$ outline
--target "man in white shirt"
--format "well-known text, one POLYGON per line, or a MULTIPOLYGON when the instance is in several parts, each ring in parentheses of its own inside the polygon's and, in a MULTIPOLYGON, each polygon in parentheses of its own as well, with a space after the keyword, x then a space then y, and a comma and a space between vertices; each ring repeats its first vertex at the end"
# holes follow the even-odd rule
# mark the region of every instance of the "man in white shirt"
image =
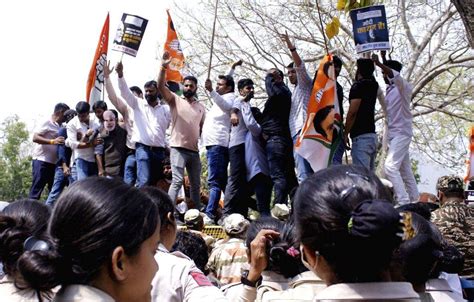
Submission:
MULTIPOLYGON (((388 152, 385 164, 385 172, 388 179, 392 182, 396 201, 400 204, 404 204, 418 200, 419 194, 414 176, 411 168, 411 164, 409 154, 409 146, 413 136, 412 127, 412 115, 410 109, 410 104, 412 96, 412 85, 407 81, 401 77, 400 72, 403 66, 400 62, 392 60, 386 61, 382 64, 376 54, 372 54, 372 59, 377 66, 381 68, 387 88, 385 99, 387 108, 388 130, 388 152)), ((381 55, 385 57, 385 51, 381 55)))
POLYGON ((33 140, 36 144, 33 151, 32 174, 32 184, 29 195, 29 199, 39 199, 46 184, 50 192, 54 180, 55 166, 57 159, 57 145, 64 144, 65 138, 58 136, 58 132, 64 120, 64 112, 69 109, 69 106, 63 103, 59 103, 54 107, 54 112, 51 118, 45 122, 41 124, 33 136, 33 140))
POLYGON ((90 106, 87 102, 81 101, 76 106, 76 112, 79 114, 71 120, 67 125, 67 142, 73 151, 73 156, 75 160, 75 164, 77 173, 77 180, 81 180, 91 176, 97 175, 97 165, 95 159, 94 146, 102 142, 97 137, 100 126, 98 119, 94 116, 90 118, 90 106))
POLYGON ((206 79, 205 86, 206 90, 209 91, 213 104, 204 123, 202 138, 207 151, 208 175, 209 199, 205 212, 209 219, 215 220, 216 216, 216 212, 221 195, 221 191, 225 190, 227 179, 227 168, 229 160, 229 154, 230 112, 232 108, 235 97, 234 91, 235 89, 235 83, 232 77, 228 75, 219 75, 215 90, 213 90, 211 79, 206 79))
POLYGON ((123 66, 120 61, 115 68, 118 75, 118 82, 121 95, 127 104, 131 107, 133 112, 134 130, 132 134, 132 141, 134 141, 136 149, 135 154, 137 166, 137 177, 136 186, 141 187, 147 185, 155 185, 162 175, 162 162, 165 157, 166 138, 165 133, 171 122, 170 106, 160 104, 158 91, 156 81, 150 81, 144 84, 146 103, 136 97, 130 90, 123 76, 123 66))

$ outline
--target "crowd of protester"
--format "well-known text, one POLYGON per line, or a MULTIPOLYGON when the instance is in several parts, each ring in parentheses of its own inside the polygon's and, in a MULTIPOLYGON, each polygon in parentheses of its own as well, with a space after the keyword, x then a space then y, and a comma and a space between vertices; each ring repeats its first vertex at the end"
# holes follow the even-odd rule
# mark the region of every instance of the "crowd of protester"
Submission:
MULTIPOLYGON (((349 92, 349 105, 343 129, 334 140, 334 156, 330 167, 314 172, 309 162, 292 149, 302 130, 313 83, 297 50, 286 34, 282 36, 294 60, 287 68, 291 88, 285 84, 283 71, 273 68, 267 71, 265 78, 266 101, 262 110, 250 104, 254 96, 254 81, 248 77, 234 81, 234 70, 244 62, 235 62, 228 74, 219 76, 214 89, 210 78, 203 85, 213 103, 209 111, 197 97, 198 80, 192 76, 184 77, 181 88, 165 81, 165 72, 171 61, 165 51, 157 80, 145 82, 144 89, 126 84, 122 62, 111 68, 109 63, 104 70, 106 94, 115 109, 110 109, 104 101, 94 103, 78 102, 74 110, 64 103, 56 104, 52 117, 34 132, 33 179, 29 199, 14 201, 0 212, 0 258, 3 276, 0 282, 0 300, 5 301, 355 301, 462 301, 473 297, 474 279, 474 209, 465 202, 464 181, 455 175, 441 177, 436 184, 437 196, 420 195, 410 166, 409 147, 413 135, 410 108, 412 86, 401 75, 402 63, 373 54, 371 59, 357 59, 357 77, 349 92), (384 165, 386 180, 378 178, 374 173, 377 144, 374 110, 378 99, 388 120, 388 153, 384 165), (208 193, 201 188, 201 156, 204 149, 207 157, 208 193), (375 67, 381 68, 387 88, 384 94, 374 76, 375 67), (220 229, 226 235, 218 238, 207 231, 210 225, 220 229), (116 94, 111 78, 115 68, 120 96, 116 94), (352 164, 343 164, 343 154, 350 150, 352 164), (49 193, 45 203, 38 201, 46 185, 49 193)), ((339 113, 343 117, 343 87, 336 82, 344 62, 333 56, 339 113)))

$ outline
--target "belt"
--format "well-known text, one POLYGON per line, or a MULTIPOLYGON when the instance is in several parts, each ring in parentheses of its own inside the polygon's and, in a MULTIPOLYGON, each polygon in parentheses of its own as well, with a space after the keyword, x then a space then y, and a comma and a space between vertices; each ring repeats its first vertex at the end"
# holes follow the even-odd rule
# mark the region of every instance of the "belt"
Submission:
POLYGON ((165 151, 165 148, 163 147, 150 146, 140 143, 136 143, 137 148, 139 146, 140 146, 151 151, 165 151))

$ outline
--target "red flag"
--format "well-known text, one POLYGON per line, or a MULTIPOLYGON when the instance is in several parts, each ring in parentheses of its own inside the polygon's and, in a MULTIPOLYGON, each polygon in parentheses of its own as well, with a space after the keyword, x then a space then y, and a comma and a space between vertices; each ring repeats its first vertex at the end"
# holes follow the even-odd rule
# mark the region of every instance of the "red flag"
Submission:
POLYGON ((104 81, 104 77, 103 73, 104 67, 107 61, 108 44, 109 30, 109 15, 108 13, 101 32, 98 44, 96 50, 92 65, 90 70, 87 82, 86 93, 86 101, 92 105, 99 100, 101 100, 101 96, 103 88, 104 81))
POLYGON ((169 52, 171 58, 171 62, 168 69, 166 71, 166 80, 175 82, 180 83, 183 78, 181 71, 184 66, 185 60, 175 28, 172 20, 168 10, 167 9, 168 19, 168 26, 167 37, 166 42, 164 46, 164 50, 169 52))

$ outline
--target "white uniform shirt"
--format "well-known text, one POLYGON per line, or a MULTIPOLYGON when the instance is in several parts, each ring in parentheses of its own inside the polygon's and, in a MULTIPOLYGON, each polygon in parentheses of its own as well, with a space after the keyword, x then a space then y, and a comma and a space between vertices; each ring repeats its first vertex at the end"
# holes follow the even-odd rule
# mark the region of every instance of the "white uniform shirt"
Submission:
POLYGON ((409 82, 402 78, 398 71, 392 70, 394 78, 389 79, 390 84, 387 88, 385 99, 386 107, 387 105, 388 125, 388 138, 390 139, 398 135, 411 136, 413 135, 412 128, 412 115, 410 111, 410 105, 412 94, 412 86, 409 82))
POLYGON ((291 136, 294 137, 302 128, 306 120, 307 108, 312 89, 312 80, 307 71, 303 62, 299 67, 295 67, 297 78, 297 84, 292 92, 291 102, 291 106, 289 118, 289 125, 291 136))
POLYGON ((159 269, 152 282, 153 289, 151 293, 152 301, 160 302, 163 301, 171 302, 186 301, 192 302, 193 301, 199 302, 204 301, 228 301, 217 287, 213 286, 209 280, 196 266, 193 261, 183 254, 179 252, 170 253, 161 243, 155 256, 159 269))
POLYGON ((230 112, 234 102, 235 96, 232 91, 221 96, 214 89, 210 94, 213 101, 213 104, 210 110, 206 115, 206 118, 203 125, 202 136, 202 141, 204 146, 210 146, 217 145, 225 147, 229 147, 230 127, 230 112))
MULTIPOLYGON (((56 164, 57 158, 57 145, 49 144, 35 144, 33 151, 33 159, 53 164, 56 164)), ((35 133, 38 134, 47 139, 54 139, 58 136, 58 132, 61 126, 56 122, 55 122, 50 119, 39 126, 35 133)))
POLYGON ((73 156, 75 160, 79 158, 89 162, 95 162, 95 158, 94 147, 90 147, 81 149, 78 149, 78 146, 88 130, 89 129, 99 130, 100 124, 98 120, 94 114, 90 114, 89 120, 89 124, 81 123, 76 115, 72 120, 68 122, 67 127, 67 144, 73 151, 73 156), (80 132, 81 140, 76 139, 80 132))
POLYGON ((242 121, 242 114, 241 110, 242 104, 246 103, 242 101, 242 97, 237 97, 234 102, 233 107, 239 110, 238 112, 239 124, 236 126, 232 126, 231 129, 230 137, 229 148, 245 143, 245 137, 248 131, 246 126, 242 121))
POLYGON ((133 111, 134 130, 132 134, 132 141, 154 147, 166 147, 166 130, 169 126, 171 121, 171 115, 169 106, 160 104, 158 99, 158 104, 153 107, 148 104, 146 100, 137 99, 129 89, 124 78, 123 77, 118 79, 121 95, 133 111))

